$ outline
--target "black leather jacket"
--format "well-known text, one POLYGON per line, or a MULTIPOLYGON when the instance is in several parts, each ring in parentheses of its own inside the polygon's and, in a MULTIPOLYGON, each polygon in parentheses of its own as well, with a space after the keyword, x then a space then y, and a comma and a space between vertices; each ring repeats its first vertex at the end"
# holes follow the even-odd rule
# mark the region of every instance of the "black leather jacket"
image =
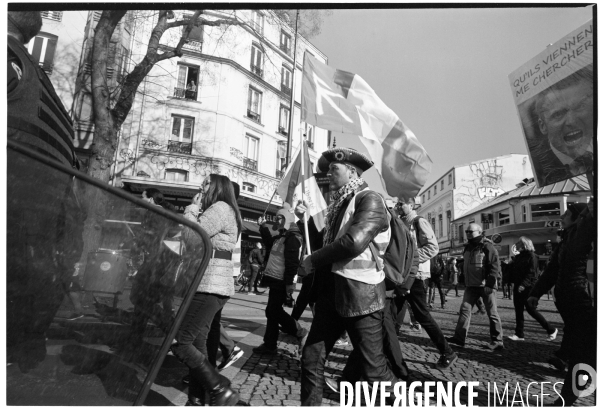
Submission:
POLYGON ((587 261, 592 249, 592 244, 596 237, 596 221, 586 210, 580 214, 575 224, 565 231, 564 238, 553 252, 546 268, 537 281, 530 295, 539 298, 555 285, 554 293, 557 303, 567 304, 573 307, 593 305, 593 300, 588 291, 588 280, 586 272, 587 261))
MULTIPOLYGON (((330 271, 334 262, 353 259, 363 252, 380 232, 387 229, 388 223, 385 205, 380 195, 370 190, 357 194, 353 219, 351 225, 343 236, 331 243, 313 252, 312 257, 312 263, 316 270, 316 278, 323 278, 324 282, 318 281, 321 287, 319 293, 331 292, 331 286, 335 288, 335 306, 338 313, 344 317, 352 317, 372 313, 383 309, 385 305, 385 281, 372 285, 345 278, 330 271), (335 283, 330 282, 332 276, 335 283)), ((322 243, 323 232, 317 232, 311 218, 309 222, 309 234, 312 244, 322 243)), ((350 196, 342 207, 334 224, 334 237, 339 231, 343 217, 351 198, 350 196)), ((365 183, 357 191, 367 188, 365 183)))

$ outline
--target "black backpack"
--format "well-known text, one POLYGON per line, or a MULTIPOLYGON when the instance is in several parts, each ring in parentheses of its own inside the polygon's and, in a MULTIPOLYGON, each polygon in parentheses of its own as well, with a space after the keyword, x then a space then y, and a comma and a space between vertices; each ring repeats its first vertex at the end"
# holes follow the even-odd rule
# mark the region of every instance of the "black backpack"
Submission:
MULTIPOLYGON (((408 229, 401 219, 398 213, 394 210, 387 210, 391 215, 390 224, 391 234, 389 243, 383 256, 384 264, 383 268, 385 275, 386 290, 392 290, 396 287, 402 285, 405 281, 410 273, 416 274, 418 269, 418 258, 416 242, 411 235, 408 229)), ((372 241, 369 245, 373 254, 378 256, 379 254, 372 241)), ((378 263, 378 270, 381 270, 378 263)))

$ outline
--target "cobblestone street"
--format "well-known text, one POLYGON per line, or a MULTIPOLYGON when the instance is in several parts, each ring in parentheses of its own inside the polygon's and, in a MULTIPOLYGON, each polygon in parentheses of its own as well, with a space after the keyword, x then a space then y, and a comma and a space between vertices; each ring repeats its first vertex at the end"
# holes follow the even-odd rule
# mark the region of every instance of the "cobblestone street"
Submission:
MULTIPOLYGON (((514 333, 515 322, 512 300, 502 299, 502 292, 497 292, 499 311, 502 320, 505 350, 494 353, 485 346, 489 341, 489 323, 486 315, 473 315, 467 342, 464 348, 454 348, 460 357, 449 370, 441 371, 434 366, 440 356, 424 331, 419 332, 411 331, 407 325, 403 326, 400 339, 402 349, 414 381, 454 382, 467 381, 478 381, 475 405, 494 406, 494 384, 499 397, 516 406, 535 405, 540 402, 540 385, 530 383, 551 382, 543 386, 545 406, 558 397, 551 386, 562 380, 564 376, 545 361, 560 347, 563 325, 552 300, 541 299, 539 308, 548 321, 558 327, 560 331, 556 341, 548 342, 545 331, 526 314, 525 341, 513 342, 507 338, 514 333)), ((240 392, 239 406, 300 406, 300 362, 297 355, 297 339, 281 333, 277 356, 260 356, 252 354, 252 348, 262 343, 265 322, 255 321, 263 324, 247 334, 237 344, 246 352, 242 359, 222 373, 232 381, 234 388, 240 392)), ((462 299, 450 296, 446 308, 441 310, 437 298, 432 313, 446 336, 451 336, 458 317, 457 312, 462 299)), ((326 376, 339 375, 352 348, 349 344, 344 347, 336 346, 330 355, 325 370, 326 376)), ((171 370, 171 379, 166 379, 180 389, 170 392, 168 404, 184 404, 186 397, 179 380, 187 371, 181 366, 171 370)), ((236 299, 251 300, 255 309, 264 308, 267 299, 266 295, 249 297, 238 293, 225 308, 224 316, 230 323, 228 330, 235 330, 236 321, 228 316, 226 312, 234 310, 236 299)), ((340 396, 325 387, 324 392, 323 406, 339 406, 340 396)), ((306 310, 301 320, 302 326, 309 327, 312 317, 310 310, 306 310)), ((594 396, 578 400, 576 406, 593 406, 594 396)), ((461 402, 466 403, 467 390, 461 390, 461 402)), ((145 404, 155 404, 150 396, 145 404)), ((159 378, 167 369, 164 366, 159 378)), ((497 397, 495 405, 501 405, 497 397)), ((555 388, 560 392, 561 384, 555 388)), ((430 402, 435 405, 435 398, 430 402)))

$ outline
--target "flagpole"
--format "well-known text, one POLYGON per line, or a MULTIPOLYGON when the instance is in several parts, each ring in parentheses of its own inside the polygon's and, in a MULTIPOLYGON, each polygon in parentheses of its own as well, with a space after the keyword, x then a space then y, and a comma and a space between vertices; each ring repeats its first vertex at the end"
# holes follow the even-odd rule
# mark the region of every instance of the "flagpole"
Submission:
POLYGON ((272 195, 268 204, 262 216, 264 219, 266 216, 266 212, 267 214, 268 209, 271 204, 274 197, 277 192, 277 187, 274 191, 273 195, 272 195))
POLYGON ((295 81, 296 63, 298 32, 299 10, 297 8, 295 31, 294 46, 293 69, 291 74, 292 78, 291 85, 290 112, 290 118, 288 122, 288 135, 286 153, 286 165, 289 165, 291 152, 292 140, 293 123, 294 113, 295 93, 295 89, 294 85, 295 81))
MULTIPOLYGON (((304 171, 305 173, 305 154, 307 151, 306 145, 306 141, 307 140, 303 139, 301 145, 302 143, 302 153, 300 154, 301 158, 301 186, 302 194, 301 199, 303 204, 305 204, 304 200, 305 186, 304 171)), ((304 232, 306 243, 306 254, 309 255, 311 254, 310 241, 308 230, 308 219, 307 215, 310 211, 308 208, 304 215, 304 232)))

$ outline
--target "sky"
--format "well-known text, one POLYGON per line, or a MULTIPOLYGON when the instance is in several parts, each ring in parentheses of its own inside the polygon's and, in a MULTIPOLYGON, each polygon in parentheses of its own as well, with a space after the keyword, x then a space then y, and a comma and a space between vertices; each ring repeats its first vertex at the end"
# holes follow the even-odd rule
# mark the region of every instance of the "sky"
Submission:
POLYGON ((434 164, 425 188, 456 165, 511 153, 527 154, 522 130, 509 85, 508 75, 553 43, 593 18, 592 7, 510 8, 482 8, 444 9, 433 8, 413 9, 374 9, 336 10, 324 20, 321 33, 309 40, 328 57, 330 66, 360 75, 412 131, 425 148, 434 164))

